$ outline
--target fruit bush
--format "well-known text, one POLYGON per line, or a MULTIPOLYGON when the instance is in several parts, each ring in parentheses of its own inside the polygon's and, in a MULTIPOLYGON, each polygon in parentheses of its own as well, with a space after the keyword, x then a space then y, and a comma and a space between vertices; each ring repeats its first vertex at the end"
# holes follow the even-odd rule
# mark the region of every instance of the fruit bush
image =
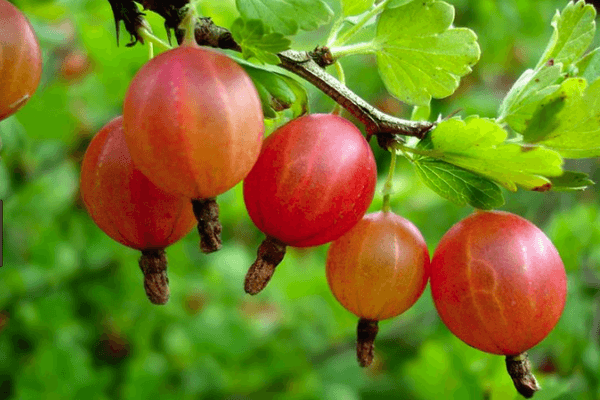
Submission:
MULTIPOLYGON (((0 116, 0 197, 3 201, 3 265, 0 269, 0 398, 176 398, 439 399, 518 399, 503 358, 469 347, 504 355, 520 392, 544 399, 600 399, 600 197, 593 181, 600 180, 600 107, 597 103, 600 73, 594 4, 557 0, 538 2, 367 0, 201 0, 185 8, 187 1, 0 1, 0 22, 13 4, 22 16, 0 26, 0 92, 0 116), (108 194, 102 205, 116 208, 106 217, 120 234, 140 232, 140 225, 164 227, 167 206, 151 217, 142 211, 158 199, 141 196, 135 228, 126 219, 133 213, 123 201, 135 187, 123 176, 115 180, 123 189, 99 187, 104 180, 81 177, 83 158, 94 136, 118 115, 122 115, 130 160, 120 152, 114 167, 133 164, 148 177, 144 185, 161 187, 196 213, 199 234, 195 231, 167 248, 169 272, 155 281, 159 291, 170 289, 170 301, 159 307, 146 300, 138 253, 167 246, 114 241, 93 223, 85 187, 108 194), (244 279, 253 261, 264 284, 272 277, 261 265, 281 263, 268 286, 254 297, 244 293, 244 279), (42 78, 35 84, 39 57, 33 49, 9 47, 14 32, 33 28, 41 50, 42 78), (27 67, 13 68, 17 53, 32 57, 27 67), (201 54, 185 62, 172 54, 196 50, 201 54), (358 168, 352 156, 366 151, 371 157, 358 168), (489 337, 509 348, 496 351, 486 344, 489 337), (509 216, 510 223, 493 222, 498 215, 509 216), (411 290, 389 289, 406 281, 411 290), (335 225, 350 214, 348 226, 335 225), (538 381, 523 370, 530 365, 538 381), (395 228, 376 227, 384 220, 395 228)), ((110 161, 107 144, 96 165, 99 172, 110 161)))

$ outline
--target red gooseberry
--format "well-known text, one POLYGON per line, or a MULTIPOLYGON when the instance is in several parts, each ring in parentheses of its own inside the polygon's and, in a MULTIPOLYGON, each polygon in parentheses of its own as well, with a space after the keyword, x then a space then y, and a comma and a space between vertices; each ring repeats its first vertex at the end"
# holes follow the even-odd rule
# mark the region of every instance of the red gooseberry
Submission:
POLYGON ((142 251, 140 265, 145 276, 145 287, 147 295, 153 303, 162 304, 167 302, 169 295, 164 248, 174 243, 190 232, 195 222, 193 211, 188 199, 168 193, 159 188, 140 172, 133 163, 124 138, 122 117, 117 117, 103 127, 90 143, 83 160, 81 174, 81 194, 87 209, 95 223, 110 237, 124 245, 142 251))
POLYGON ((424 239, 419 231, 411 222, 389 211, 368 214, 351 229, 331 244, 327 255, 326 270, 329 286, 336 299, 348 310, 360 318, 358 329, 357 355, 361 366, 369 366, 373 358, 373 343, 377 330, 377 321, 387 319, 401 314, 411 307, 423 293, 429 277, 429 253, 424 239))
POLYGON ((305 247, 320 245, 336 239, 347 231, 361 219, 373 199, 377 176, 374 156, 366 140, 355 126, 344 118, 329 114, 316 114, 300 117, 279 128, 265 140, 260 156, 254 167, 244 181, 244 199, 247 210, 253 222, 268 237, 259 249, 257 261, 247 274, 245 290, 254 295, 264 288, 278 263, 282 260, 286 246, 305 247))
MULTIPOLYGON (((209 202, 214 209, 207 214, 218 215, 214 197, 228 190, 245 178, 258 158, 264 134, 264 126, 261 102, 250 78, 240 66, 224 54, 186 41, 181 46, 158 55, 143 66, 132 80, 126 94, 123 115, 126 140, 134 163, 153 183, 167 191, 192 199, 199 222, 203 223, 208 215, 200 215, 209 202)), ((200 241, 204 252, 215 251, 220 247, 220 228, 215 234, 207 233, 200 241)))
POLYGON ((15 113, 27 102, 36 91, 41 77, 42 65, 42 57, 38 41, 32 26, 23 14, 16 7, 6 0, 0 0, 0 121, 15 113))
POLYGON ((522 217, 506 212, 495 211, 489 212, 478 211, 456 224, 444 235, 435 251, 431 265, 431 289, 434 302, 442 321, 460 339, 471 346, 486 352, 521 359, 520 355, 544 339, 557 323, 564 309, 567 290, 565 269, 558 252, 546 235, 537 227, 522 217))

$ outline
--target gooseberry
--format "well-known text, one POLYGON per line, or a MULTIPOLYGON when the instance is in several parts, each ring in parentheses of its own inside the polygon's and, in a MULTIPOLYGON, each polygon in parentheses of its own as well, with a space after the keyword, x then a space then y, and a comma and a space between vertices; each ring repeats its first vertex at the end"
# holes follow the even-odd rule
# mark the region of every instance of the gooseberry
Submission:
POLYGON ((434 302, 442 321, 457 337, 469 345, 489 353, 508 356, 512 359, 524 361, 522 354, 545 338, 557 323, 563 311, 566 299, 566 273, 558 252, 549 239, 540 229, 522 217, 506 212, 497 211, 489 212, 478 211, 456 224, 444 235, 435 251, 431 265, 431 289, 434 302))
POLYGON ((373 342, 378 329, 377 321, 394 317, 408 310, 422 295, 429 277, 429 254, 425 241, 417 228, 409 220, 388 211, 368 214, 351 229, 331 244, 327 254, 326 270, 329 286, 336 299, 348 310, 360 318, 358 328, 357 355, 361 366, 369 366, 373 358, 373 342))
POLYGON ((6 0, 0 0, 0 121, 15 113, 27 102, 36 91, 41 77, 42 65, 42 59, 39 44, 32 26, 23 14, 16 7, 6 0))
POLYGON ((245 289, 247 293, 255 294, 262 290, 271 277, 275 267, 283 258, 286 246, 305 247, 320 245, 336 239, 346 232, 361 219, 373 199, 376 181, 376 166, 373 154, 367 142, 358 129, 349 121, 339 116, 328 114, 315 114, 300 117, 279 128, 265 140, 258 161, 244 181, 244 199, 247 210, 253 222, 267 237, 259 249, 257 260, 246 276, 245 289))
MULTIPOLYGON (((264 133, 264 126, 261 104, 256 90, 249 76, 238 64, 222 53, 186 41, 183 45, 158 55, 143 66, 131 81, 124 102, 123 115, 126 140, 134 163, 153 183, 167 191, 192 199, 199 222, 210 225, 208 219, 219 213, 213 198, 228 190, 241 181, 249 172, 258 158, 264 133), (207 207, 213 208, 200 216, 207 207)), ((220 248, 220 224, 216 232, 208 233, 200 239, 203 251, 210 252, 220 248)))
POLYGON ((93 220, 108 236, 126 246, 142 251, 140 266, 145 276, 144 286, 148 297, 154 304, 165 304, 169 296, 168 279, 166 273, 166 258, 164 249, 179 240, 193 228, 195 221, 191 205, 188 199, 168 193, 158 187, 142 174, 132 160, 124 138, 122 117, 117 117, 104 126, 92 140, 84 156, 81 173, 81 192, 84 203, 93 220))

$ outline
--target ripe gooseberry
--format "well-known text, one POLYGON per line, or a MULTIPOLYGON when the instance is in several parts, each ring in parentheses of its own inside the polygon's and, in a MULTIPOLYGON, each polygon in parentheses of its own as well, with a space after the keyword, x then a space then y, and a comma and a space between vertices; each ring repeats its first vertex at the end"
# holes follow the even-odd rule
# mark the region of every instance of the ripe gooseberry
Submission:
MULTIPOLYGON (((558 252, 546 235, 537 227, 522 217, 506 212, 476 212, 456 224, 444 235, 434 253, 431 266, 431 289, 434 302, 441 319, 454 335, 469 345, 489 353, 507 356, 507 368, 520 368, 528 363, 524 353, 545 338, 557 323, 564 309, 567 289, 565 269, 558 252)), ((530 373, 525 382, 514 382, 519 392, 529 397, 538 389, 534 378, 530 373), (524 386, 522 392, 518 385, 524 386)))
POLYGON ((122 117, 117 117, 103 127, 92 140, 84 156, 81 173, 81 194, 87 209, 93 220, 108 236, 126 246, 142 251, 140 266, 145 276, 144 286, 148 297, 154 304, 164 304, 168 301, 169 295, 165 248, 179 240, 193 228, 195 221, 191 205, 188 199, 170 194, 159 188, 140 172, 132 161, 124 139, 122 117))
POLYGON ((411 222, 400 216, 388 211, 368 214, 351 229, 331 244, 327 255, 326 270, 329 286, 336 299, 348 310, 360 318, 358 325, 357 355, 360 365, 364 367, 370 365, 373 359, 373 343, 378 330, 378 321, 394 317, 403 313, 415 303, 423 293, 429 277, 429 253, 424 239, 419 231, 411 222))
POLYGON ((259 155, 264 133, 262 107, 256 90, 249 76, 240 66, 227 56, 214 50, 203 48, 192 42, 185 41, 181 46, 158 55, 143 66, 134 77, 126 93, 123 115, 126 140, 134 163, 153 183, 165 190, 191 199, 199 223, 198 228, 201 235, 201 245, 204 252, 216 251, 221 245, 218 218, 218 207, 214 198, 239 183, 250 171, 259 155))
POLYGON ((15 113, 27 102, 36 91, 41 77, 42 65, 42 59, 39 44, 32 26, 26 18, 16 7, 6 0, 0 0, 0 121, 15 113))
POLYGON ((358 129, 346 119, 330 114, 315 114, 300 117, 279 128, 266 139, 258 161, 244 181, 244 199, 247 210, 253 222, 267 237, 258 250, 258 257, 246 276, 245 289, 248 294, 256 294, 266 286, 276 267, 284 257, 286 246, 305 247, 320 245, 336 239, 346 232, 361 219, 373 199, 377 175, 374 156, 367 142, 358 129))

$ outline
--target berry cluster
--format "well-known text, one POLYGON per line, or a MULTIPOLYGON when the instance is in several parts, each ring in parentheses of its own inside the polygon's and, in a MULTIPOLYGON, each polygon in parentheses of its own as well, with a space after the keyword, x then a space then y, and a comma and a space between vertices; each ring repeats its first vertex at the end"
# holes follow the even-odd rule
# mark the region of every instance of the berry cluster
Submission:
MULTIPOLYGON (((255 295, 265 288, 285 254, 286 246, 309 247, 332 242, 327 255, 326 274, 332 293, 345 308, 359 317, 357 353, 360 365, 368 366, 372 361, 378 321, 400 315, 416 303, 430 280, 432 297, 442 321, 462 341, 485 352, 507 356, 507 365, 519 391, 529 397, 538 388, 534 377, 529 374, 525 352, 545 338, 558 322, 566 300, 566 273, 559 254, 545 234, 526 219, 506 212, 477 211, 452 227, 442 238, 431 259, 423 236, 412 223, 388 210, 365 215, 374 197, 377 175, 375 160, 369 144, 354 125, 338 115, 316 114, 296 118, 265 138, 261 101, 249 76, 236 62, 220 52, 203 48, 187 37, 181 45, 150 60, 133 78, 124 100, 123 115, 112 120, 92 139, 83 161, 81 175, 81 194, 92 219, 110 238, 142 252, 140 263, 147 297, 155 304, 165 304, 169 297, 165 248, 185 236, 197 223, 202 251, 208 254, 222 247, 216 198, 243 180, 244 203, 253 222, 266 236, 245 279, 245 292, 255 295)), ((11 78, 0 80, 0 120, 14 113, 29 99, 39 83, 41 68, 40 50, 31 26, 13 5, 0 0, 0 32, 11 41, 2 41, 0 73, 11 78)))

